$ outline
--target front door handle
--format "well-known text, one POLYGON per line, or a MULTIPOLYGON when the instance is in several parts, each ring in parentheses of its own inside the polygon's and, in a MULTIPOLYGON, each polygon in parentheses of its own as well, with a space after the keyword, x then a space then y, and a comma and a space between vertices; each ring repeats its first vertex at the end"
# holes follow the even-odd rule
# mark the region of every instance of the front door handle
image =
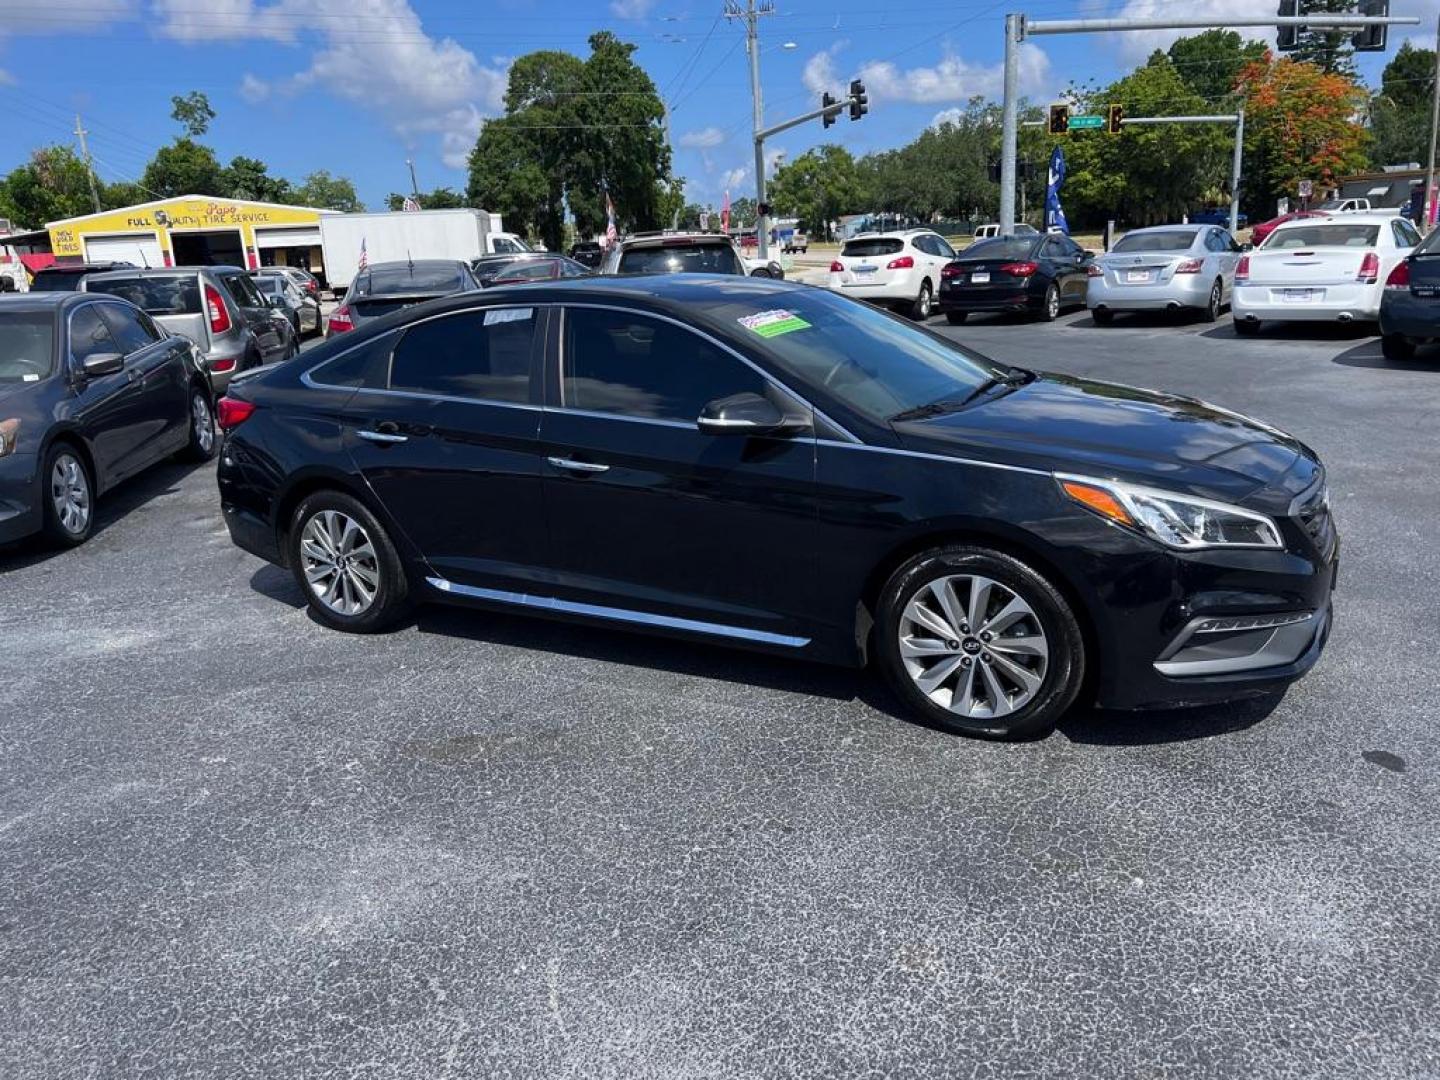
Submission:
POLYGON ((357 431, 358 437, 374 443, 387 445, 408 442, 408 436, 392 432, 385 432, 361 429, 357 431))
POLYGON ((547 457, 548 464, 555 468, 567 471, 596 474, 607 472, 611 467, 607 465, 574 460, 555 456, 547 457))

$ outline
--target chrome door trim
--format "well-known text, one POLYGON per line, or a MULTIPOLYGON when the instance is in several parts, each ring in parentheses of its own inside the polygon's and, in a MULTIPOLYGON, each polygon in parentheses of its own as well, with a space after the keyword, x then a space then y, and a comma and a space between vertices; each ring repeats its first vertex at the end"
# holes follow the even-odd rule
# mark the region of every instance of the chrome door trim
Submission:
POLYGON ((610 466, 604 464, 580 461, 556 456, 551 456, 546 459, 548 464, 555 468, 562 470, 597 474, 606 472, 610 470, 610 466))
POLYGON ((576 615, 646 626, 685 631, 750 642, 794 648, 800 648, 810 644, 811 639, 691 619, 635 611, 628 609, 563 600, 558 598, 458 584, 437 576, 427 576, 426 583, 443 593, 550 612, 576 615))
POLYGON ((364 429, 356 431, 357 436, 368 441, 380 444, 396 444, 408 441, 408 436, 397 434, 385 433, 364 429))

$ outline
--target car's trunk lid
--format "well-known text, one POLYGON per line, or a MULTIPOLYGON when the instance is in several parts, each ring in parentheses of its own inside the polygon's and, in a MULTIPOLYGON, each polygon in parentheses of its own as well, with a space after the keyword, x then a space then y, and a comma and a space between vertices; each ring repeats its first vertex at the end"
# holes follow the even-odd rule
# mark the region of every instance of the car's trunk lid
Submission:
POLYGON ((1376 253, 1374 248, 1357 246, 1333 247, 1316 247, 1297 249, 1258 250, 1249 254, 1248 279, 1250 284, 1307 286, 1348 284, 1356 282, 1367 255, 1376 253))

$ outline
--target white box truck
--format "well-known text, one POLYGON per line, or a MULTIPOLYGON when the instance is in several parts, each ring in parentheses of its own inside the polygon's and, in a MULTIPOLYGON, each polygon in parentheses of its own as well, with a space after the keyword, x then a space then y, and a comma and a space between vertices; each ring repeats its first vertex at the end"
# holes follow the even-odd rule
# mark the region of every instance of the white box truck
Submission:
POLYGON ((337 296, 344 294, 356 272, 363 244, 368 264, 413 259, 452 259, 469 261, 487 254, 522 252, 531 250, 520 237, 500 230, 500 216, 481 210, 462 208, 432 210, 367 213, 327 214, 320 216, 320 231, 327 282, 337 296))

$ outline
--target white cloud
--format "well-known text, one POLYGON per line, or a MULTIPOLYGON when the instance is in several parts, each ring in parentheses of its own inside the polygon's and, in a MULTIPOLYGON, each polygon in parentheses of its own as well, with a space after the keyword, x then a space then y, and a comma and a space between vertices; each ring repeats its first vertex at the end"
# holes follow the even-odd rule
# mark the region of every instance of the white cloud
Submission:
MULTIPOLYGON (((1157 49, 1164 50, 1181 37, 1192 36, 1204 32, 1200 29, 1127 32, 1109 36, 1119 44, 1122 55, 1134 62, 1142 61, 1157 49)), ((1223 26, 1230 18, 1256 16, 1256 0, 1188 0, 1184 5, 1184 18, 1213 18, 1216 24, 1223 26)), ((1157 19, 1175 14, 1174 0, 1130 0, 1114 17, 1140 19, 1157 19)), ((1237 30, 1245 39, 1261 39, 1273 44, 1276 36, 1274 28, 1246 27, 1237 30)), ((1271 14, 1274 10, 1272 5, 1257 14, 1271 14)))
POLYGON ((959 107, 951 107, 935 114, 930 123, 929 127, 938 128, 945 124, 958 124, 964 114, 965 110, 959 107))
POLYGON ((819 94, 829 90, 836 90, 841 86, 842 80, 835 72, 834 59, 850 43, 845 39, 840 39, 822 52, 812 55, 806 63, 802 75, 803 85, 814 94, 819 94))
POLYGON ((15 5, 0 3, 0 34, 62 35, 68 31, 93 29, 135 17, 139 14, 137 0, 47 0, 43 3, 33 3, 27 0, 15 5))
POLYGON ((609 6, 611 13, 620 19, 638 20, 646 17, 655 4, 656 0, 612 0, 609 6))
POLYGON ((723 190, 731 190, 733 198, 737 190, 749 174, 749 170, 745 166, 725 171, 720 177, 719 188, 723 190))
POLYGON ((305 0, 281 0, 277 3, 260 5, 251 0, 210 0, 202 8, 187 0, 152 0, 152 12, 161 19, 159 30, 162 35, 182 42, 197 43, 227 39, 257 39, 294 42, 297 32, 312 22, 325 23, 323 19, 314 19, 316 5, 305 0))
POLYGON ((257 104, 265 100, 269 97, 271 90, 271 85, 247 72, 242 78, 239 90, 242 98, 250 104, 257 104))
POLYGON ((705 128, 688 132, 682 135, 679 141, 680 146, 688 148, 708 149, 718 146, 725 141, 725 132, 715 126, 710 126, 705 128))
POLYGON ((14 85, 17 81, 14 75, 0 67, 0 85, 14 85))
MULTIPOLYGON (((966 100, 975 96, 998 98, 1003 92, 1003 64, 985 65, 969 63, 953 53, 947 53, 935 66, 901 69, 891 61, 869 62, 862 65, 859 74, 872 101, 896 101, 927 104, 966 100)), ((1048 57, 1039 47, 1025 42, 1019 52, 1019 85, 1021 94, 1047 94, 1051 77, 1048 57)))

